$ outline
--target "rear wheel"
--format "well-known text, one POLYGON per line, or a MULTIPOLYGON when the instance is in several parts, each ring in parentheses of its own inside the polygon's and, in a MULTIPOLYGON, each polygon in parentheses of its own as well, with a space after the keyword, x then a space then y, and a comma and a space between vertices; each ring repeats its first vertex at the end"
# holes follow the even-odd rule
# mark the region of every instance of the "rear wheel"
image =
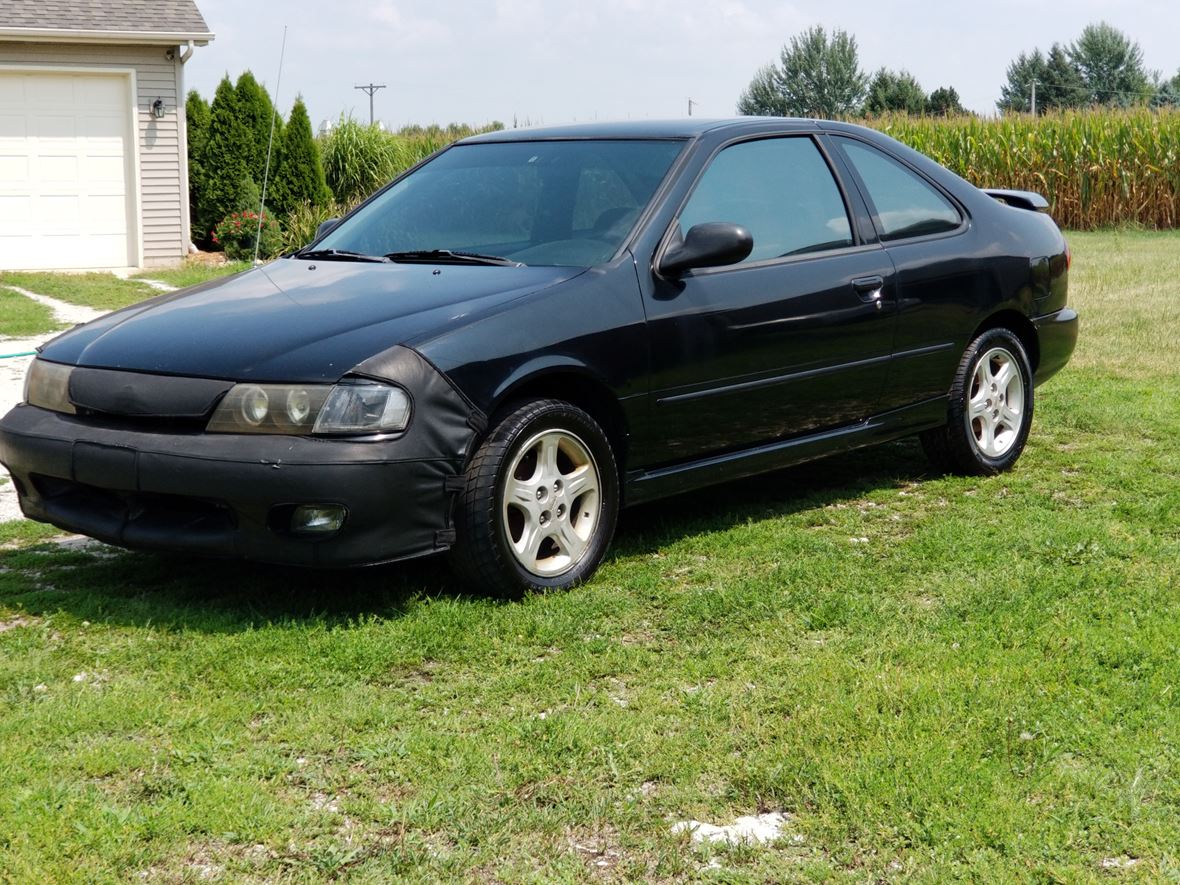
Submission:
POLYGON ((541 400, 518 405, 502 418, 477 451, 468 470, 465 490, 456 519, 457 539, 451 555, 458 571, 476 588, 499 595, 515 596, 529 590, 565 589, 586 580, 600 564, 613 535, 618 509, 618 478, 613 454, 606 436, 593 418, 578 408, 557 400, 541 400))
POLYGON ((951 386, 947 425, 922 433, 921 440, 929 459, 941 470, 969 475, 991 475, 1010 469, 1022 453, 1030 430, 1033 411, 1032 370, 1024 348, 1019 339, 1007 328, 990 329, 977 337, 966 350, 951 386))

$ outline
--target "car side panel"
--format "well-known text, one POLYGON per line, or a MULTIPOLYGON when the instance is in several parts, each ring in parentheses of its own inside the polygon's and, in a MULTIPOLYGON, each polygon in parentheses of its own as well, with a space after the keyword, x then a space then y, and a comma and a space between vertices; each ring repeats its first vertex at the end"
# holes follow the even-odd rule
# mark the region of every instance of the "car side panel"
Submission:
POLYGON ((677 281, 657 281, 646 303, 653 356, 651 415, 636 435, 636 449, 650 453, 649 463, 674 462, 763 443, 863 420, 876 411, 888 370, 895 325, 893 267, 884 251, 875 246, 797 260, 688 275, 677 281), (882 285, 879 300, 869 301, 854 290, 853 280, 877 277, 882 285))
POLYGON ((629 254, 608 265, 590 270, 568 283, 524 297, 470 324, 432 339, 416 342, 414 347, 450 378, 471 402, 490 416, 518 384, 553 372, 571 372, 585 376, 609 391, 619 401, 629 425, 647 392, 647 375, 650 363, 645 320, 632 261, 629 254))

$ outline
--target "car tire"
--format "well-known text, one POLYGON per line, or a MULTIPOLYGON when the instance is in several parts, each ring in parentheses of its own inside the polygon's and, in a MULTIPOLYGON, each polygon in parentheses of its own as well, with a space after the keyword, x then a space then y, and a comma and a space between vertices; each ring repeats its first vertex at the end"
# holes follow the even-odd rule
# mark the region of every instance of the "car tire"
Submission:
POLYGON ((615 529, 619 506, 618 475, 614 455, 605 433, 589 414, 568 403, 551 398, 511 406, 478 448, 467 469, 465 487, 457 506, 455 525, 457 535, 451 558, 457 572, 475 590, 497 596, 518 597, 529 591, 563 590, 580 584, 593 574, 607 551, 615 529))
POLYGON ((973 340, 965 352, 956 372, 950 391, 947 422, 944 426, 923 432, 919 438, 931 463, 944 472, 978 476, 992 475, 1009 470, 1017 461, 1025 446, 1032 422, 1034 398, 1031 367, 1025 349, 1017 336, 1005 327, 986 331, 973 340))

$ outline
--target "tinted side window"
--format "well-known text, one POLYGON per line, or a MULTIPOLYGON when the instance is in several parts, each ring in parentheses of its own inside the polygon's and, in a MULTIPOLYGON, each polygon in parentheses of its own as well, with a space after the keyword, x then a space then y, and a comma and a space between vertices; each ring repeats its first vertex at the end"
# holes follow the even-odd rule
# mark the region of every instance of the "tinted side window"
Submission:
POLYGON ((853 241, 847 209, 830 170, 814 142, 808 137, 790 137, 745 142, 730 146, 717 155, 703 175, 679 218, 682 232, 705 222, 732 222, 748 228, 755 244, 747 262, 850 246, 853 241))
POLYGON ((910 170, 879 151, 855 140, 838 138, 848 159, 865 184, 883 240, 891 240, 955 230, 961 223, 961 216, 954 206, 933 187, 910 170))

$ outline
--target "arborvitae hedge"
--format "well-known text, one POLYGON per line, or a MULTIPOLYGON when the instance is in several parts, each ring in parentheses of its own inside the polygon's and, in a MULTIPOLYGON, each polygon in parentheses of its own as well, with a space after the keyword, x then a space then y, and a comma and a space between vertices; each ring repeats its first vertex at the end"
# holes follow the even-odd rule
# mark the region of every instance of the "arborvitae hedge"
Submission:
POLYGON ((211 108, 208 139, 203 160, 203 168, 206 176, 199 216, 206 226, 202 233, 207 235, 212 226, 234 211, 250 208, 257 210, 257 203, 252 206, 246 204, 259 191, 251 176, 250 159, 253 148, 253 135, 240 111, 234 87, 227 75, 218 86, 211 108))
MULTIPOLYGON (((249 131, 250 141, 247 163, 249 173, 256 183, 261 187, 266 167, 268 144, 270 139, 272 115, 275 121, 274 146, 278 147, 282 134, 281 119, 275 111, 267 93, 258 83, 251 72, 247 70, 240 75, 235 88, 235 93, 240 116, 249 131)), ((272 155, 270 173, 273 178, 275 171, 274 156, 272 155)))
POLYGON ((304 203, 321 205, 331 200, 331 193, 327 187, 318 147, 313 136, 310 120, 301 97, 296 100, 283 131, 281 150, 277 152, 279 159, 277 171, 272 175, 272 184, 269 190, 268 203, 279 215, 285 215, 304 203))
POLYGON ((205 165, 211 117, 210 107, 197 91, 193 90, 188 93, 185 107, 188 150, 189 197, 192 239, 196 242, 205 242, 208 236, 208 232, 217 221, 204 217, 208 173, 205 165))

